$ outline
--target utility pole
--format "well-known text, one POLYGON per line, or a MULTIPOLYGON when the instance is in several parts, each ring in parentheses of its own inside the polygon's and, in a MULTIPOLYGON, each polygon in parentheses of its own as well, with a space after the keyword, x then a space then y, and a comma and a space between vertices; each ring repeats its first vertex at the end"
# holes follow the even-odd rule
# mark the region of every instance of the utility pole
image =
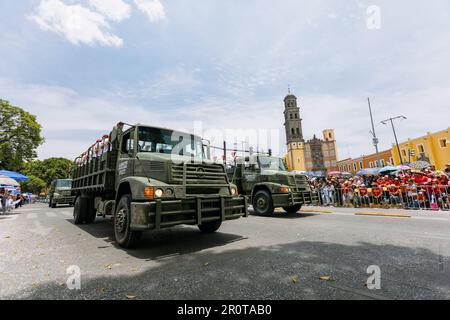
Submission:
POLYGON ((400 149, 396 133, 393 120, 402 119, 406 120, 407 119, 406 117, 401 115, 396 117, 387 119, 381 122, 381 123, 385 125, 389 122, 391 123, 392 128, 394 135, 395 140, 400 160, 402 167, 404 164, 400 149))
POLYGON ((368 98, 369 111, 371 120, 372 130, 370 133, 372 134, 373 140, 373 144, 375 148, 376 152, 377 159, 377 163, 376 167, 382 166, 381 165, 380 157, 378 147, 379 140, 376 135, 373 118, 370 100, 370 98, 368 98))

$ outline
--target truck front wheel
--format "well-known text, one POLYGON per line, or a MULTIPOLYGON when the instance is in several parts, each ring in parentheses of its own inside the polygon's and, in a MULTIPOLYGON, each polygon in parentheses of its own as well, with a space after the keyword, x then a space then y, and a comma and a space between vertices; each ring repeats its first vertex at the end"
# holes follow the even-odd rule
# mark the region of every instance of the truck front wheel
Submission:
POLYGON ((268 191, 264 190, 260 190, 255 193, 255 194, 253 198, 253 203, 252 201, 254 211, 257 215, 268 216, 269 216, 273 215, 274 211, 273 202, 271 195, 268 191))
POLYGON ((286 213, 290 214, 294 214, 298 212, 301 208, 301 205, 294 205, 296 206, 291 206, 283 207, 283 210, 287 212, 286 213))
POLYGON ((131 248, 136 246, 141 237, 141 232, 136 231, 132 231, 130 227, 131 219, 131 195, 125 194, 120 200, 115 212, 114 221, 115 237, 117 242, 121 247, 126 248, 131 248))
POLYGON ((219 220, 217 221, 207 222, 197 226, 200 229, 201 233, 207 234, 216 232, 220 227, 222 223, 223 222, 219 220))
POLYGON ((87 210, 88 200, 87 198, 82 196, 78 196, 75 202, 73 214, 74 222, 77 225, 84 223, 85 221, 87 210))

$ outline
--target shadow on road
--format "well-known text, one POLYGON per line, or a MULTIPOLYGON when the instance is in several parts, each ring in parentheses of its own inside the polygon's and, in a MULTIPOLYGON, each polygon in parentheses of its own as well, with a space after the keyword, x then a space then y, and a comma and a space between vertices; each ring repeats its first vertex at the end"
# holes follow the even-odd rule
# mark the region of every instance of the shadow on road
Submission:
POLYGON ((270 216, 261 216, 257 214, 252 210, 254 209, 249 209, 249 214, 256 217, 267 218, 271 218, 290 219, 299 219, 317 216, 317 214, 300 212, 290 214, 284 211, 278 211, 274 212, 274 214, 270 216))
POLYGON ((390 245, 377 245, 369 243, 359 243, 354 245, 320 242, 306 242, 300 241, 280 245, 252 247, 215 252, 194 253, 195 251, 232 240, 236 236, 221 234, 205 237, 198 236, 191 230, 182 229, 158 236, 160 240, 146 240, 140 250, 133 251, 129 254, 141 257, 155 256, 152 252, 165 253, 175 251, 175 247, 184 248, 184 252, 194 252, 189 255, 182 255, 161 260, 142 269, 138 272, 131 272, 128 265, 121 265, 118 269, 124 270, 121 275, 111 275, 111 270, 105 270, 105 276, 86 276, 81 279, 82 291, 70 290, 55 282, 50 281, 31 286, 24 291, 2 298, 43 299, 127 299, 125 295, 132 295, 139 299, 349 299, 450 299, 449 265, 439 263, 448 261, 448 257, 443 257, 425 248, 413 248, 390 245), (368 277, 365 270, 372 265, 378 265, 381 270, 381 290, 370 290, 365 287, 368 277), (319 278, 323 276, 331 276, 330 282, 319 278))
MULTIPOLYGON (((207 249, 223 246, 228 244, 246 239, 247 238, 237 235, 218 232, 209 235, 201 234, 197 227, 185 226, 176 227, 157 231, 144 232, 138 248, 126 250, 127 253, 136 258, 148 260, 158 260, 173 256, 181 255, 198 252, 207 249)), ((99 218, 95 223, 87 225, 76 225, 83 231, 97 238, 102 238, 107 243, 114 246, 120 250, 125 250, 116 245, 112 220, 99 218)), ((101 246, 100 249, 105 248, 110 246, 101 246)), ((69 219, 70 224, 74 221, 69 219)))

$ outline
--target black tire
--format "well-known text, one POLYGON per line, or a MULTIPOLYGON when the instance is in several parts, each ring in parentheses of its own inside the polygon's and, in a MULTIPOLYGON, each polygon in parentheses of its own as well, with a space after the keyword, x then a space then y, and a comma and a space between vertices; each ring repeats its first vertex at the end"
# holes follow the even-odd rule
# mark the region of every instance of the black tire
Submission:
POLYGON ((252 203, 253 205, 254 212, 258 215, 265 216, 269 216, 273 215, 274 211, 272 196, 271 195, 268 191, 264 190, 258 190, 254 195, 252 203))
POLYGON ((78 225, 84 223, 86 218, 88 199, 87 197, 79 196, 76 199, 73 212, 74 224, 78 225))
POLYGON ((51 203, 51 208, 56 208, 57 204, 55 203, 51 203))
POLYGON ((298 212, 301 209, 302 205, 294 205, 296 206, 291 206, 283 207, 283 209, 286 213, 290 214, 294 214, 298 212))
POLYGON ((203 234, 208 234, 216 232, 220 227, 222 223, 223 222, 219 220, 217 221, 213 221, 204 223, 200 225, 198 225, 198 227, 203 234))
POLYGON ((86 224, 90 224, 94 222, 96 218, 97 212, 95 205, 94 198, 92 197, 93 198, 88 198, 88 205, 85 222, 86 224))
POLYGON ((118 204, 116 210, 114 217, 114 224, 115 238, 120 247, 127 248, 131 248, 135 247, 141 238, 142 232, 138 231, 132 231, 130 227, 131 217, 131 203, 132 197, 128 194, 123 195, 118 204))

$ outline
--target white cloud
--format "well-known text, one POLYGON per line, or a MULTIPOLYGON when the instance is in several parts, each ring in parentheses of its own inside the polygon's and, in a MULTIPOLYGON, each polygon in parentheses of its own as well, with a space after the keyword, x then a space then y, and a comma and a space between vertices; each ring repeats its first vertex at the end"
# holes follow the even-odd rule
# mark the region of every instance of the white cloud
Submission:
POLYGON ((160 0, 134 0, 135 3, 139 10, 143 12, 147 15, 151 22, 157 22, 166 18, 164 7, 162 4, 160 0))
POLYGON ((131 8, 128 4, 121 0, 89 0, 90 4, 99 12, 105 16, 109 19, 119 22, 130 17, 131 12, 131 8))
POLYGON ((67 5, 63 2, 59 0, 44 0, 40 2, 36 15, 29 17, 37 23, 42 30, 54 32, 65 37, 73 44, 85 43, 91 45, 97 43, 107 46, 114 46, 119 47, 123 45, 123 40, 110 32, 111 26, 106 20, 104 16, 79 5, 67 5))

